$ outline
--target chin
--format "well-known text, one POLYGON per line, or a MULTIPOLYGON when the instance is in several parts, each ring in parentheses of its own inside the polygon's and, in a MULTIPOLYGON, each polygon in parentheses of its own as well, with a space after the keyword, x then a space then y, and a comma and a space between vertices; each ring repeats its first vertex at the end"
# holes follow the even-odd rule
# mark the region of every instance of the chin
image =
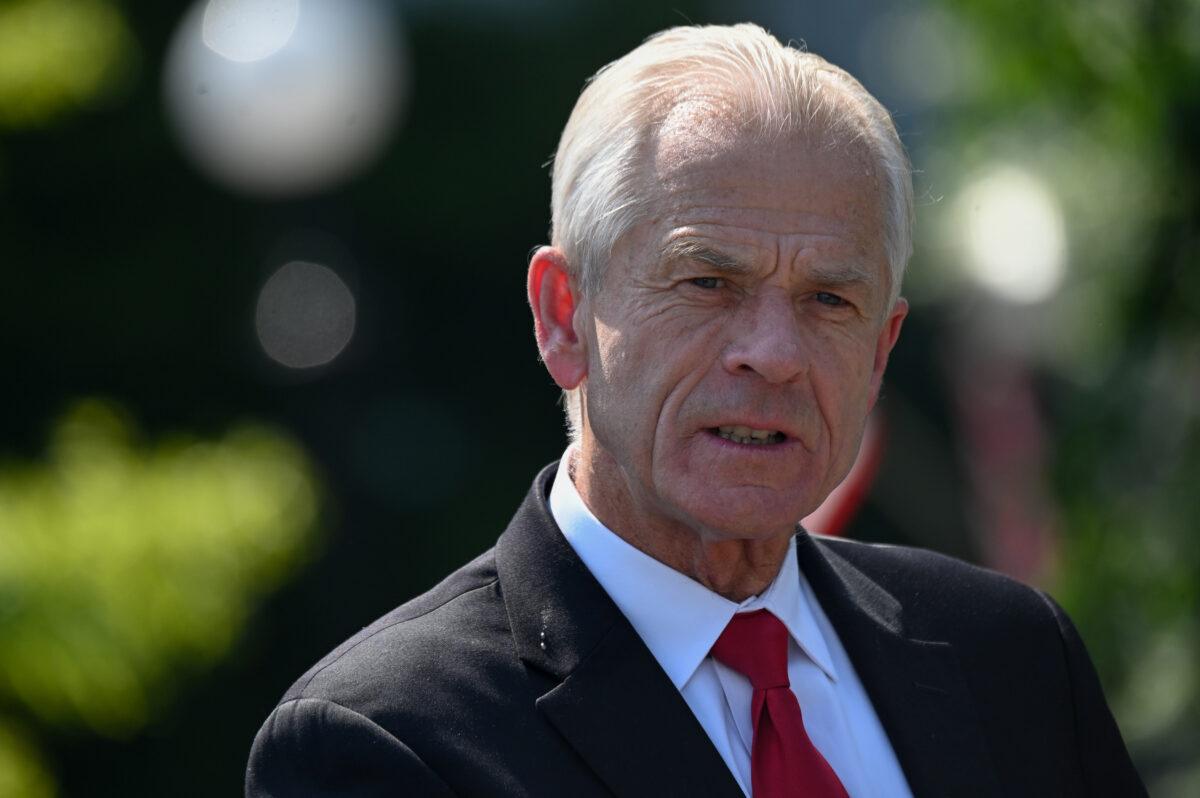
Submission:
POLYGON ((705 501, 688 508, 689 525, 704 531, 706 537, 726 539, 741 539, 764 540, 792 535, 799 521, 806 515, 800 502, 792 501, 782 501, 776 496, 765 497, 752 495, 766 489, 751 489, 743 491, 748 495, 740 497, 726 497, 710 496, 711 501, 705 501))

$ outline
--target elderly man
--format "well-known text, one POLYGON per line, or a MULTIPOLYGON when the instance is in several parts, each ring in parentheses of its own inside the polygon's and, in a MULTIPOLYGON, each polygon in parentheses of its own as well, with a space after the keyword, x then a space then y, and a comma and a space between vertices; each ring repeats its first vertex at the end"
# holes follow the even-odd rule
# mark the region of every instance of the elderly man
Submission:
POLYGON ((553 174, 553 243, 532 256, 527 283, 540 353, 555 382, 567 392, 572 441, 561 462, 544 470, 493 549, 338 647, 291 688, 255 739, 247 775, 247 795, 598 796, 1124 796, 1144 794, 1080 640, 1064 613, 1046 595, 986 571, 928 552, 813 538, 797 526, 848 473, 908 307, 898 293, 910 248, 912 193, 907 158, 886 112, 851 76, 816 56, 785 47, 754 26, 670 29, 599 72, 581 96, 562 136, 553 174))

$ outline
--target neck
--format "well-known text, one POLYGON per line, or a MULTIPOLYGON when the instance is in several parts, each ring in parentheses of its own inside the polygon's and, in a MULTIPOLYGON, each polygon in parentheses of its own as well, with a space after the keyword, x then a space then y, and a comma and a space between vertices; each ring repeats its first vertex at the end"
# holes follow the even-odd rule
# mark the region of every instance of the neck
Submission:
POLYGON ((788 529, 767 537, 739 538, 733 533, 709 529, 645 509, 637 502, 622 470, 610 458, 588 458, 574 446, 570 451, 569 473, 575 486, 586 506, 606 527, 637 549, 732 601, 739 602, 763 592, 778 574, 794 530, 788 529))

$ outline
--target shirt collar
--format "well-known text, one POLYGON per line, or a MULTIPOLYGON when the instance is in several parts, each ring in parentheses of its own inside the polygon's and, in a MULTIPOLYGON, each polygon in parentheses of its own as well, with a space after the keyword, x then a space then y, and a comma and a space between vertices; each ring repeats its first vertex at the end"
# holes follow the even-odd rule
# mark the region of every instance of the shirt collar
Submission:
POLYGON ((550 511, 567 540, 637 632, 678 690, 684 688, 735 613, 765 608, 781 620, 799 647, 833 682, 837 677, 829 650, 800 582, 804 578, 799 570, 793 537, 779 574, 763 593, 736 604, 635 548, 602 524, 584 503, 568 474, 572 448, 568 448, 561 460, 549 497, 550 511))

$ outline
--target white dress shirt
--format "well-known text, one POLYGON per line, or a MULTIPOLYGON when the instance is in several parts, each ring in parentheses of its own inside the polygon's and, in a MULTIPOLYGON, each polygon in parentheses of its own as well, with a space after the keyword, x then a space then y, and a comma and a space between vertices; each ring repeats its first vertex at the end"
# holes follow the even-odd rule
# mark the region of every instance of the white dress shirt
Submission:
POLYGON ((883 727, 839 639, 798 566, 793 538, 779 574, 762 594, 736 604, 631 546, 601 523, 586 506, 568 475, 569 448, 562 459, 550 493, 549 509, 568 542, 629 621, 683 697, 747 796, 751 796, 751 750, 753 734, 750 713, 752 689, 748 678, 708 656, 713 645, 735 613, 766 609, 780 619, 789 631, 788 672, 811 741, 834 769, 851 798, 912 798, 910 790, 883 727))

